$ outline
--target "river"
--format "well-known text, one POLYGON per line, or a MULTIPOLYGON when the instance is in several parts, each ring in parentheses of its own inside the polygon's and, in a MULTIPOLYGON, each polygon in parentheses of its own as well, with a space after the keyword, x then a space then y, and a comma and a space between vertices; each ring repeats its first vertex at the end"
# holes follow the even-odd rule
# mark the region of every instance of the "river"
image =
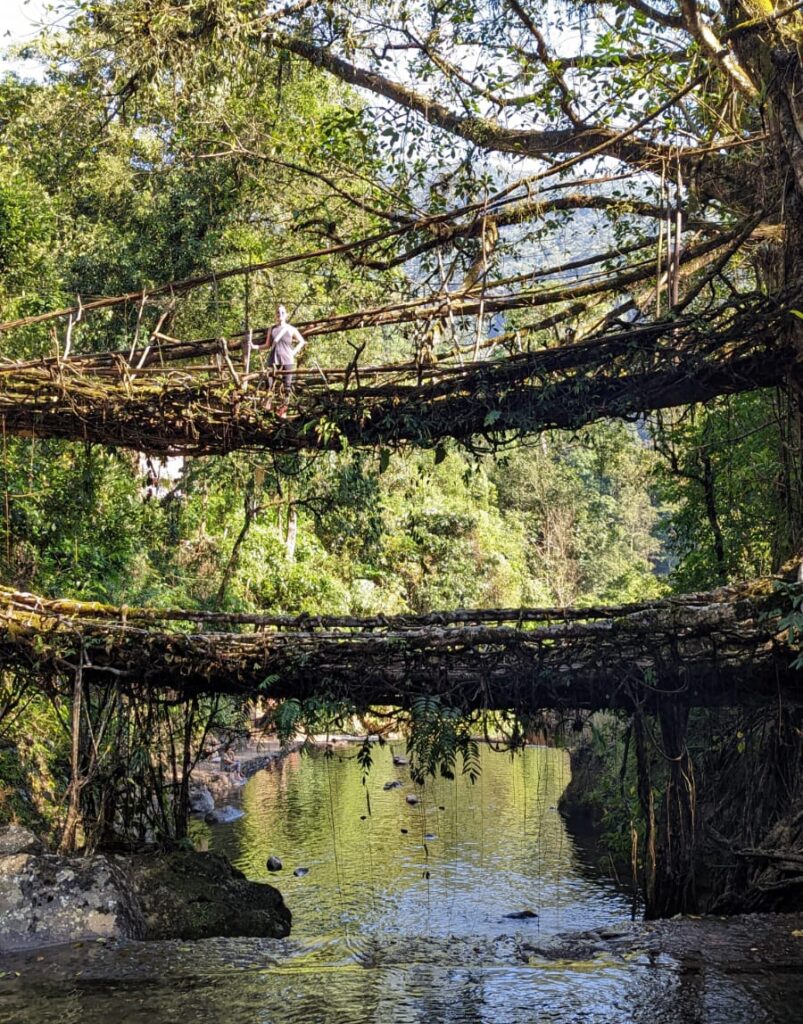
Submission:
POLYGON ((221 939, 190 943, 90 943, 17 955, 0 964, 0 1020, 5 1024, 107 1024, 310 1024, 429 1024, 580 1024, 691 1024, 790 1024, 797 1019, 803 991, 803 935, 798 918, 668 922, 654 926, 631 924, 629 895, 586 864, 556 808, 570 770, 565 752, 533 746, 513 756, 482 747, 480 778, 473 784, 465 776, 413 786, 407 767, 394 765, 390 748, 374 748, 374 765, 364 781, 354 747, 335 747, 332 756, 293 754, 271 771, 259 772, 242 791, 243 818, 227 826, 195 826, 196 842, 227 854, 249 877, 277 884, 293 914, 293 931, 288 940, 221 939), (284 870, 269 875, 266 858, 281 857, 284 870))

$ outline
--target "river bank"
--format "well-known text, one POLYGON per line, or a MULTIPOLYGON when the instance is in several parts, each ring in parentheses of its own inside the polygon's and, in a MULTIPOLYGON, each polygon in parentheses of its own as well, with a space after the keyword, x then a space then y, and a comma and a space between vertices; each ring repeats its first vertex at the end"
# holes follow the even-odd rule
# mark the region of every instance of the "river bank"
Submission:
POLYGON ((803 760, 800 752, 803 734, 784 710, 775 715, 759 709, 748 722, 741 713, 728 708, 692 711, 689 718, 686 767, 681 774, 690 796, 688 820, 668 822, 667 800, 670 789, 677 800, 677 780, 672 781, 671 761, 654 742, 651 754, 643 753, 648 787, 640 782, 633 722, 608 713, 597 713, 571 748, 571 778, 558 803, 573 835, 600 871, 629 885, 639 906, 645 889, 645 838, 648 828, 644 802, 648 791, 658 860, 668 862, 682 846, 689 867, 683 884, 689 887, 686 913, 733 914, 803 911, 803 760))
MULTIPOLYGON (((131 939, 198 939, 213 936, 286 937, 292 919, 277 889, 263 882, 250 881, 223 855, 184 847, 168 851, 156 845, 126 852, 99 851, 90 856, 59 856, 28 828, 0 825, 0 950, 39 947, 84 940, 131 939)), ((221 762, 200 762, 193 771, 190 798, 194 813, 212 822, 234 821, 244 813, 237 806, 243 783, 260 771, 272 768, 298 746, 282 747, 274 740, 242 744, 236 755, 238 771, 221 771, 221 762)))
POLYGON ((213 822, 225 823, 239 816, 236 812, 237 798, 244 783, 259 771, 272 769, 291 753, 301 748, 301 740, 282 745, 277 738, 248 737, 246 741, 232 746, 232 762, 227 766, 220 757, 200 759, 192 769, 189 796, 191 813, 203 817, 210 815, 213 822))

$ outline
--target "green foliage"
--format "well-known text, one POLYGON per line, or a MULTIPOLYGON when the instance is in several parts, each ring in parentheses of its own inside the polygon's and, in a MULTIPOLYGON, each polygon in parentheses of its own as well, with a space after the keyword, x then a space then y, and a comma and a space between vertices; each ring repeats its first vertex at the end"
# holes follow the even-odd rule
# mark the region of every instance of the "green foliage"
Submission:
POLYGON ((279 739, 284 745, 298 734, 313 735, 346 729, 350 726, 356 709, 351 701, 323 694, 306 700, 289 699, 280 701, 272 713, 272 721, 279 739))
POLYGON ((559 435, 542 438, 538 445, 501 459, 493 478, 499 491, 501 504, 516 514, 529 541, 527 554, 530 582, 526 603, 586 604, 633 600, 656 596, 662 591, 654 569, 661 548, 655 534, 659 514, 650 490, 650 474, 655 461, 649 449, 630 429, 620 424, 602 424, 584 432, 578 439, 559 435))
POLYGON ((672 578, 677 590, 688 591, 769 573, 777 564, 784 542, 778 526, 789 518, 799 497, 788 491, 779 461, 779 452, 783 451, 782 425, 774 397, 762 392, 720 399, 692 412, 664 417, 655 426, 656 445, 663 459, 656 463, 656 480, 666 512, 664 528, 668 553, 673 561, 672 578))
POLYGON ((62 800, 68 777, 68 736, 56 708, 43 694, 30 687, 24 692, 14 694, 20 701, 7 715, 2 713, 13 703, 12 694, 21 684, 4 672, 0 677, 0 824, 20 823, 42 834, 54 834, 58 825, 62 800))
POLYGON ((436 698, 419 698, 410 706, 409 719, 408 751, 410 755, 410 769, 413 780, 421 784, 426 777, 438 774, 447 779, 455 778, 458 754, 462 762, 461 771, 475 781, 479 773, 479 753, 477 743, 472 734, 472 726, 460 709, 445 706, 436 698))
POLYGON ((795 668, 803 670, 803 589, 800 584, 788 584, 778 583, 775 590, 791 604, 791 608, 778 624, 779 630, 788 630, 790 644, 801 650, 791 665, 795 668))

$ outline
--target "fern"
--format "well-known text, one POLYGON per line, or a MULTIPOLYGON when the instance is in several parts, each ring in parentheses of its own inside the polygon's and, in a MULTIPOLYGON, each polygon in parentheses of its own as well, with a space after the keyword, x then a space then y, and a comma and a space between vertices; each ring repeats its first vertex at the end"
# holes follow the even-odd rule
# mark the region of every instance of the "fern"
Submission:
POLYGON ((361 780, 363 785, 366 785, 368 775, 373 764, 373 756, 371 739, 370 735, 366 735, 363 740, 357 754, 357 760, 361 770, 361 780))
POLYGON ((439 774, 446 779, 454 779, 456 772, 457 756, 462 757, 462 774, 468 774, 473 783, 480 774, 478 744, 471 736, 471 719, 458 709, 446 706, 434 697, 422 697, 413 702, 410 711, 408 749, 410 756, 411 778, 420 785, 427 778, 439 774))

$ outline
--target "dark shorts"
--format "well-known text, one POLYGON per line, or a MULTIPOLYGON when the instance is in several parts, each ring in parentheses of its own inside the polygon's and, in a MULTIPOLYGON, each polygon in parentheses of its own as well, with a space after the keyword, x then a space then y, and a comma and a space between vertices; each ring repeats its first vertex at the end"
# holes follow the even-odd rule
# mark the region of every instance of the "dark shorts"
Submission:
POLYGON ((273 355, 269 360, 269 366, 273 369, 279 369, 285 372, 276 375, 276 382, 282 387, 286 394, 290 394, 292 392, 294 380, 294 364, 279 361, 273 355))

